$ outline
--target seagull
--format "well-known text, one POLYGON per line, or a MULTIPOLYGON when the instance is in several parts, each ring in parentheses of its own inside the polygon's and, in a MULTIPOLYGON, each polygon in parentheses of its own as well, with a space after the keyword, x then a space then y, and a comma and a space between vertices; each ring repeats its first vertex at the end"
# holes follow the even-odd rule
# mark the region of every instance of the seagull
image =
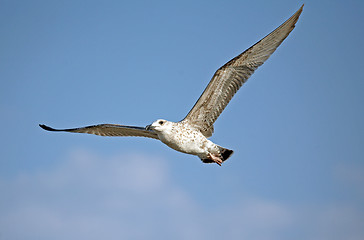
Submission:
POLYGON ((222 147, 207 139, 212 136, 214 129, 213 125, 234 95, 253 73, 257 68, 263 64, 278 47, 290 33, 294 28, 303 9, 303 4, 298 11, 293 14, 290 18, 269 34, 249 48, 228 62, 217 70, 206 88, 191 110, 183 120, 175 122, 159 119, 144 127, 130 126, 114 124, 102 124, 77 128, 63 129, 55 129, 39 123, 40 127, 48 131, 56 131, 93 134, 101 136, 124 136, 145 137, 159 140, 171 148, 184 153, 198 156, 203 163, 215 163, 220 165, 232 155, 233 150, 222 147))

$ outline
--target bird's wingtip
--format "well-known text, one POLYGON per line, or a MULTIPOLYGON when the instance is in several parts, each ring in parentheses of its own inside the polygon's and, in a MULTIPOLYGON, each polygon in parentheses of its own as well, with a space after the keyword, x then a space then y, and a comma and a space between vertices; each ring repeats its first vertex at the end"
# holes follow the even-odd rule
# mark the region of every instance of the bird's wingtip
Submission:
POLYGON ((45 130, 50 131, 56 131, 56 130, 48 126, 43 124, 39 124, 40 127, 45 130))
POLYGON ((304 2, 299 9, 298 8, 297 12, 302 12, 305 5, 304 2))

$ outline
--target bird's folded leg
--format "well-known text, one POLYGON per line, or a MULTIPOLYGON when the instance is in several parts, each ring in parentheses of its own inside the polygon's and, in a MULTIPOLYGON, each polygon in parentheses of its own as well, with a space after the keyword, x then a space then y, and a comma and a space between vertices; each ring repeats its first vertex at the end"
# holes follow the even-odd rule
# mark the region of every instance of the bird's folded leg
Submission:
POLYGON ((214 155, 210 153, 207 155, 208 159, 209 159, 221 166, 222 162, 222 160, 218 157, 217 157, 214 155))

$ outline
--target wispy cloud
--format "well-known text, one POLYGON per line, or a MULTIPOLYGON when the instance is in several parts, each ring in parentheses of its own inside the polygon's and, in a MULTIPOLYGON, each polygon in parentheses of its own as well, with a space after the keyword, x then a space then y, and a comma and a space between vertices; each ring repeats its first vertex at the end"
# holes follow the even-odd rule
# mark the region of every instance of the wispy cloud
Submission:
POLYGON ((360 226, 364 218, 354 207, 340 206, 301 207, 296 205, 280 203, 256 197, 242 197, 232 204, 224 203, 217 207, 207 208, 195 198, 186 187, 176 183, 165 160, 157 157, 134 154, 102 157, 87 151, 76 151, 57 166, 50 169, 43 169, 35 173, 24 174, 12 179, 3 179, 0 184, 1 197, 0 214, 0 239, 160 239, 336 239, 345 236, 349 239, 362 239, 364 232, 360 226))

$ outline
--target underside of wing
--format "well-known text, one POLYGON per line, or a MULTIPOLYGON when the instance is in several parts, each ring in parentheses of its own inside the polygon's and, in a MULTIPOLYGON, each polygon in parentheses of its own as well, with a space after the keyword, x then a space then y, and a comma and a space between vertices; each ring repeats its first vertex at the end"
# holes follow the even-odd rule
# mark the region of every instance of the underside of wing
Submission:
POLYGON ((206 137, 211 137, 213 130, 213 125, 216 120, 234 95, 239 89, 248 79, 258 67, 262 65, 284 40, 294 28, 303 8, 303 4, 301 8, 286 21, 272 32, 248 49, 228 62, 216 71, 210 82, 194 106, 182 121, 187 121, 192 125, 199 129, 206 137))
POLYGON ((124 136, 145 137, 150 138, 159 139, 157 134, 151 130, 146 130, 146 129, 142 127, 128 126, 113 124, 104 124, 82 127, 78 128, 64 129, 55 129, 45 125, 40 124, 39 126, 45 130, 50 131, 58 131, 78 133, 84 133, 93 134, 101 136, 124 136))

